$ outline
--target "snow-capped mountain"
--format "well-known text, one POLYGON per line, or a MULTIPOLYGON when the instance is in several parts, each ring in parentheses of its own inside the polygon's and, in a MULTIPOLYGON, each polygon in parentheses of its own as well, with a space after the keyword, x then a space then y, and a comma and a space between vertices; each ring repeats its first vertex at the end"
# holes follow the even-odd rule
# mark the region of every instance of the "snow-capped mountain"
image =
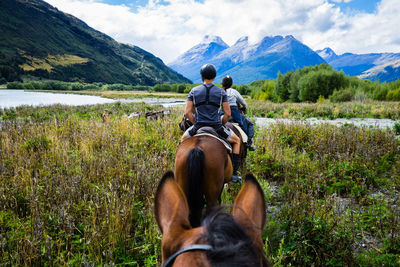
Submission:
POLYGON ((326 61, 328 62, 333 60, 337 58, 338 57, 337 54, 330 48, 328 47, 321 50, 317 50, 316 53, 320 56, 326 61))
POLYGON ((190 49, 168 65, 173 69, 180 73, 184 76, 194 81, 199 75, 200 66, 206 63, 217 55, 222 51, 229 47, 220 37, 216 36, 212 36, 206 35, 203 39, 201 43, 197 45, 190 49))
POLYGON ((201 82, 201 78, 199 72, 200 67, 204 64, 211 63, 217 67, 217 76, 216 81, 219 83, 223 76, 228 75, 232 76, 236 84, 246 84, 259 79, 273 79, 277 77, 278 72, 285 73, 288 71, 307 66, 320 64, 325 62, 320 56, 308 47, 289 35, 285 37, 280 36, 266 37, 256 44, 250 44, 247 37, 241 37, 235 44, 230 47, 219 37, 214 37, 206 36, 203 41, 186 52, 173 62, 169 64, 170 67, 195 82, 201 82))

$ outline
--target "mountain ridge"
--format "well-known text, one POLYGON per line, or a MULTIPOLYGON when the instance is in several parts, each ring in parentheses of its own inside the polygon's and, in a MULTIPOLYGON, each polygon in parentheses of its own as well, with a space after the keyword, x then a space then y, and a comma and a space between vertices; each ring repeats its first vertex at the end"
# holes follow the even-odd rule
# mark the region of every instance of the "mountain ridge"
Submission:
MULTIPOLYGON (((218 72, 217 81, 226 75, 231 75, 237 84, 245 84, 260 79, 275 79, 279 71, 283 73, 292 70, 306 66, 326 63, 321 57, 308 47, 290 35, 284 37, 279 36, 266 36, 260 41, 254 44, 249 44, 247 36, 241 37, 231 46, 220 46, 220 50, 214 50, 204 58, 204 50, 196 49, 199 45, 193 47, 169 64, 171 68, 181 73, 195 82, 201 82, 199 70, 202 65, 206 63, 213 63, 217 68, 218 72), (190 57, 190 61, 183 61, 183 59, 190 57)), ((208 44, 207 51, 209 52, 213 42, 208 44)))
POLYGON ((119 43, 109 36, 90 27, 86 23, 71 15, 63 12, 41 0, 1 0, 0 5, 0 29, 3 34, 0 37, 0 73, 3 78, 10 81, 19 79, 25 75, 33 76, 39 79, 50 79, 66 81, 121 83, 139 85, 153 85, 159 83, 187 83, 192 82, 166 66, 161 59, 136 46, 119 43))

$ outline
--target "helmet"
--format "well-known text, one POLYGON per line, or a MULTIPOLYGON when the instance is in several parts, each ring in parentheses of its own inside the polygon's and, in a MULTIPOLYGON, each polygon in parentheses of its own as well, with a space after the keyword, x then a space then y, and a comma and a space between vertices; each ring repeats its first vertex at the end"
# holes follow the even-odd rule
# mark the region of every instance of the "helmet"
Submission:
POLYGON ((231 76, 228 75, 226 76, 222 79, 222 87, 226 89, 230 88, 232 86, 233 82, 233 80, 231 76))
POLYGON ((210 64, 206 64, 202 66, 200 72, 202 79, 212 80, 213 79, 216 77, 216 69, 214 65, 210 64))

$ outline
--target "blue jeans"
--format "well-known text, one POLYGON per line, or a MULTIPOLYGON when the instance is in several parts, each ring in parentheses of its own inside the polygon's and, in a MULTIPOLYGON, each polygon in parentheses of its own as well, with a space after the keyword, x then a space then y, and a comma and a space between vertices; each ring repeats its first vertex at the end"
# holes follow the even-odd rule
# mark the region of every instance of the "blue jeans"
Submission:
MULTIPOLYGON (((236 106, 232 106, 230 107, 231 111, 231 119, 235 122, 239 124, 239 125, 247 135, 249 140, 249 143, 251 143, 251 139, 253 138, 254 134, 254 124, 243 115, 236 106)), ((220 111, 221 116, 223 112, 224 111, 220 111)))

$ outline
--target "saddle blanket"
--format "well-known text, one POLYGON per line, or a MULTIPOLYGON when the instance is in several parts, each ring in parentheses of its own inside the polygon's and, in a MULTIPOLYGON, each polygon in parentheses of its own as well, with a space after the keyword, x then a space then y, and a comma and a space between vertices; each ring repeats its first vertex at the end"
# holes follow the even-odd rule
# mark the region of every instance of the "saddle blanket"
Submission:
POLYGON ((242 142, 245 143, 249 142, 248 141, 248 137, 247 135, 239 125, 238 123, 231 122, 231 123, 240 133, 242 138, 242 142))
POLYGON ((232 153, 232 148, 231 144, 223 139, 219 138, 218 135, 214 129, 215 128, 209 127, 203 127, 199 129, 195 135, 196 136, 210 136, 217 139, 218 140, 225 146, 229 153, 232 153))

